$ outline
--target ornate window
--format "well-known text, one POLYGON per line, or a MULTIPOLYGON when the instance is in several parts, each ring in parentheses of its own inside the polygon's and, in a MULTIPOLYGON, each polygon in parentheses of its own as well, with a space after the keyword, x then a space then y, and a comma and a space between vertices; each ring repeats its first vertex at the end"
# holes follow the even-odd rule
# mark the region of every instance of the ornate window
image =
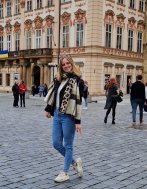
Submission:
POLYGON ((36 3, 37 6, 35 7, 38 9, 42 8, 42 0, 36 0, 37 5, 36 3))
POLYGON ((8 72, 6 75, 6 86, 10 86, 10 74, 8 72))
POLYGON ((133 8, 134 10, 135 6, 135 0, 130 0, 130 8, 133 8))
POLYGON ((40 29, 36 29, 35 33, 36 43, 36 48, 41 48, 42 32, 42 30, 40 29))
POLYGON ((0 18, 3 18, 3 5, 4 4, 0 3, 0 18))
POLYGON ((82 23, 77 23, 76 28, 76 47, 78 47, 83 46, 83 42, 84 28, 84 24, 82 23))
POLYGON ((133 30, 128 30, 128 51, 133 51, 133 30))
POLYGON ((11 35, 7 35, 7 50, 10 51, 11 51, 11 35))
POLYGON ((18 14, 20 11, 19 7, 20 5, 19 0, 15 0, 15 14, 18 14))
POLYGON ((118 49, 122 49, 122 27, 117 27, 117 37, 116 48, 118 49))
POLYGON ((106 34, 105 40, 106 38, 105 45, 107 48, 111 48, 112 32, 112 25, 110 24, 106 24, 106 32, 105 36, 106 34))
POLYGON ((47 0, 47 6, 52 6, 53 4, 53 0, 47 0))
POLYGON ((123 3, 124 0, 118 0, 119 5, 120 4, 124 4, 124 1, 123 3))
POLYGON ((53 33, 52 28, 47 28, 47 48, 52 48, 52 39, 53 33))
MULTIPOLYGON (((65 48, 69 47, 69 25, 65 25, 65 26, 63 26, 63 30, 62 30, 62 47, 65 48)), ((79 37, 80 38, 80 37, 79 37)), ((80 39, 79 39, 80 40, 80 39)))
POLYGON ((26 31, 26 49, 31 49, 32 48, 32 44, 31 46, 32 42, 32 35, 31 31, 26 31))
POLYGON ((142 47, 143 33, 142 32, 138 32, 138 36, 137 45, 137 52, 140 53, 142 52, 142 47))
POLYGON ((7 1, 6 7, 7 11, 6 15, 9 16, 11 16, 11 2, 9 1, 7 1))
POLYGON ((0 51, 3 51, 3 36, 0 36, 0 51))
POLYGON ((27 11, 31 11, 32 9, 32 0, 27 0, 26 9, 27 11))
POLYGON ((20 33, 15 33, 15 51, 19 51, 20 49, 20 33))
POLYGON ((140 0, 139 3, 139 11, 142 11, 143 13, 144 9, 144 0, 140 0))

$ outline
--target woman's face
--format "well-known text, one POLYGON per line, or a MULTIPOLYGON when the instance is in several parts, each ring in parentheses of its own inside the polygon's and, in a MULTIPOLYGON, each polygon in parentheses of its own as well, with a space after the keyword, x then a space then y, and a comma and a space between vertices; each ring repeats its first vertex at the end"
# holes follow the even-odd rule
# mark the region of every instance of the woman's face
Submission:
POLYGON ((67 73, 72 71, 72 64, 67 60, 69 59, 64 58, 62 61, 62 67, 63 71, 67 73))

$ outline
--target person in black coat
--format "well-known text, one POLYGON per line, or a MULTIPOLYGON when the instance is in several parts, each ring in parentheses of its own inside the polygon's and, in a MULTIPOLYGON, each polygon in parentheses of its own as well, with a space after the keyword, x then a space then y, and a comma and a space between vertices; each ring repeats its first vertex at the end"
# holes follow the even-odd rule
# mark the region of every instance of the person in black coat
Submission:
POLYGON ((104 123, 107 123, 108 116, 112 108, 112 124, 115 124, 115 111, 117 103, 117 101, 113 99, 113 96, 119 94, 118 86, 117 85, 117 80, 116 82, 115 78, 111 78, 108 85, 106 96, 107 96, 106 103, 104 109, 108 109, 107 110, 104 120, 104 123))
POLYGON ((136 82, 132 84, 131 91, 132 108, 132 121, 133 119, 132 127, 135 128, 136 128, 136 114, 137 106, 139 106, 139 112, 140 126, 143 126, 143 111, 145 100, 145 86, 143 82, 142 81, 142 75, 138 75, 137 77, 137 81, 136 82))
POLYGON ((83 95, 84 105, 83 109, 88 109, 88 103, 87 99, 89 94, 88 89, 88 82, 86 81, 84 81, 84 86, 83 95))
POLYGON ((18 106, 19 96, 19 84, 18 80, 15 80, 15 82, 13 86, 12 85, 12 90, 14 98, 13 107, 20 107, 18 106))

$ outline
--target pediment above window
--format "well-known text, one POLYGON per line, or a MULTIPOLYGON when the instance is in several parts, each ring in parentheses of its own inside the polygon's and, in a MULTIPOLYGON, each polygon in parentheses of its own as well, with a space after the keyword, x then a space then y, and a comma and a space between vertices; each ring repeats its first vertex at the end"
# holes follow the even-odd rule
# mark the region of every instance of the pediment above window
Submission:
POLYGON ((5 27, 7 35, 8 33, 9 35, 12 31, 12 25, 8 22, 7 22, 5 27))
POLYGON ((32 29, 32 25, 33 21, 29 19, 24 22, 25 26, 25 29, 29 31, 32 29))
POLYGON ((1 24, 0 26, 0 36, 3 36, 4 34, 4 28, 1 24))
POLYGON ((21 31, 21 26, 20 28, 21 25, 17 20, 14 25, 14 33, 17 33, 21 31))
POLYGON ((37 16, 34 20, 36 30, 37 29, 41 29, 43 24, 43 19, 41 17, 37 16))
POLYGON ((71 14, 66 12, 64 12, 61 16, 61 20, 63 25, 65 25, 69 24, 70 21, 71 23, 71 14))
POLYGON ((46 23, 47 27, 51 27, 54 22, 53 19, 54 21, 54 17, 50 15, 47 15, 44 20, 46 21, 46 23))
POLYGON ((86 11, 82 10, 83 9, 79 9, 73 14, 75 14, 75 18, 74 22, 81 22, 85 21, 86 24, 87 22, 86 15, 86 11))

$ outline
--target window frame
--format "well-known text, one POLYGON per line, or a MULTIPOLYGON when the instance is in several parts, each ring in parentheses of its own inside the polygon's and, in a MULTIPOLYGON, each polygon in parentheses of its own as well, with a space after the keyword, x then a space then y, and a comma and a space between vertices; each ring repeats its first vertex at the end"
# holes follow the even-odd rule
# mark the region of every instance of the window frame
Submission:
POLYGON ((80 47, 84 46, 84 23, 82 22, 78 23, 76 25, 76 47, 80 47))
POLYGON ((32 47, 32 35, 31 31, 26 31, 26 49, 31 49, 32 47))
POLYGON ((138 32, 137 41, 137 51, 138 53, 142 53, 142 49, 143 37, 143 33, 142 32, 138 32))
POLYGON ((3 12, 4 14, 4 8, 3 3, 0 3, 0 18, 3 18, 4 17, 3 12))
POLYGON ((20 1, 19 0, 15 0, 15 14, 19 14, 20 12, 20 1))
POLYGON ((42 7, 42 0, 36 0, 36 9, 41 9, 42 7))
POLYGON ((46 44, 47 48, 52 48, 53 32, 53 31, 52 27, 48 27, 46 31, 46 41, 47 39, 46 44))
POLYGON ((117 27, 116 38, 116 49, 122 49, 122 42, 123 32, 123 28, 121 27, 117 27))
POLYGON ((68 25, 64 25, 62 28, 62 48, 68 48, 69 46, 69 35, 70 37, 69 32, 69 25, 67 24, 68 25))
POLYGON ((130 0, 130 8, 135 9, 135 0, 130 0))
POLYGON ((42 40, 42 30, 40 29, 36 29, 35 32, 35 45, 36 49, 37 49, 41 48, 42 44, 41 42, 42 42, 41 38, 42 40), (41 33, 40 34, 40 35, 37 34, 41 33))
POLYGON ((19 51, 20 49, 20 33, 15 33, 15 51, 19 51))
POLYGON ((6 86, 9 87, 10 85, 10 73, 6 73, 6 86))
POLYGON ((54 5, 53 4, 53 0, 47 0, 47 7, 54 5))
POLYGON ((12 15, 12 11, 11 6, 12 6, 11 1, 7 1, 6 4, 6 8, 7 12, 6 16, 8 17, 12 15))
POLYGON ((112 46, 112 24, 106 24, 105 33, 105 47, 107 48, 111 48, 112 46), (111 28, 111 32, 110 30, 111 28))
POLYGON ((4 47, 4 37, 2 36, 0 36, 0 51, 3 51, 4 47))
POLYGON ((26 11, 32 11, 32 0, 27 0, 26 7, 26 11))
POLYGON ((139 3, 139 11, 143 12, 144 10, 144 0, 140 0, 139 3))
POLYGON ((11 49, 11 42, 12 38, 11 34, 8 34, 7 37, 7 49, 10 53, 11 49), (8 38, 9 36, 9 40, 8 38))
POLYGON ((133 51, 133 43, 134 31, 130 29, 128 31, 128 51, 131 51, 129 52, 133 51))

